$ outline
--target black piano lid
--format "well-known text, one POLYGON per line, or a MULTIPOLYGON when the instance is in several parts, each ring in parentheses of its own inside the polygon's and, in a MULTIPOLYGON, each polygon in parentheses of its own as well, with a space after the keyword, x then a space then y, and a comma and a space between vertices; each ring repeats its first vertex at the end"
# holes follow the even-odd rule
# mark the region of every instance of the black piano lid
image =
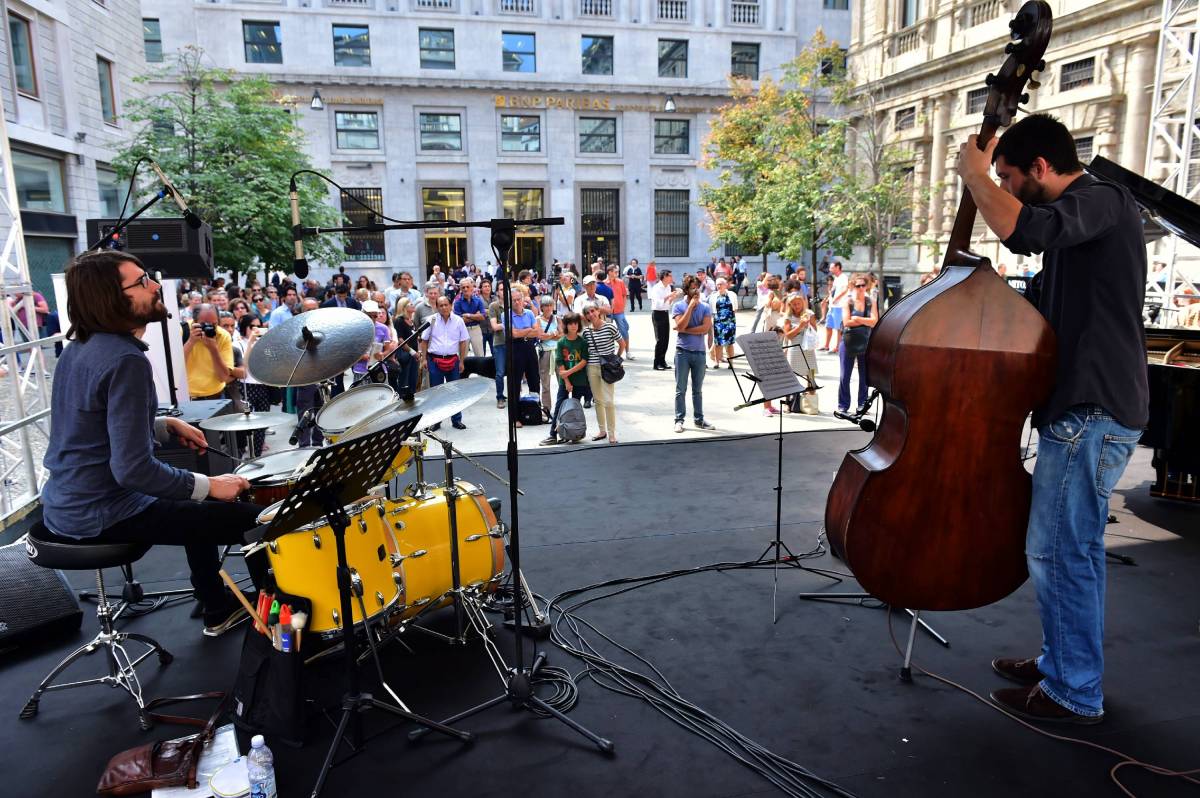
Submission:
POLYGON ((1168 231, 1177 235, 1200 248, 1200 206, 1137 174, 1101 156, 1095 156, 1086 170, 1096 176, 1124 186, 1131 192, 1139 206, 1150 215, 1152 220, 1168 231))

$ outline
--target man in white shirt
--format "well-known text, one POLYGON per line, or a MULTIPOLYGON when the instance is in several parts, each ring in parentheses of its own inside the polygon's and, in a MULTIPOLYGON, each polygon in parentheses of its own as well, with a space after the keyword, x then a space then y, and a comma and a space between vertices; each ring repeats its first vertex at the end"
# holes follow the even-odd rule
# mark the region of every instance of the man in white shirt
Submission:
POLYGON ((281 304, 272 311, 269 318, 269 326, 273 328, 278 326, 289 319, 295 314, 298 303, 298 296, 295 288, 290 286, 286 290, 283 295, 281 304))
POLYGON ((659 280, 651 285, 648 293, 651 301, 652 321, 655 337, 654 370, 671 370, 665 359, 669 341, 669 330, 671 305, 683 294, 674 288, 671 270, 664 269, 658 272, 659 280))
POLYGON ((573 312, 582 314, 584 303, 589 302, 594 304, 597 309, 607 316, 611 313, 611 305, 606 297, 597 293, 596 286, 596 277, 590 274, 583 279, 584 294, 575 298, 572 308, 573 312))
MULTIPOLYGON (((420 346, 421 354, 427 361, 431 388, 446 382, 459 380, 470 337, 463 319, 451 312, 451 302, 448 297, 442 296, 436 299, 436 313, 432 318, 430 326, 423 334, 420 346)), ((455 429, 466 429, 461 412, 452 416, 452 424, 455 429)), ((440 423, 429 428, 434 432, 440 428, 440 423)))
POLYGON ((828 302, 828 307, 825 322, 826 333, 825 346, 817 351, 836 351, 838 347, 838 336, 842 328, 843 305, 849 292, 849 274, 844 273, 840 262, 835 261, 830 268, 830 273, 834 278, 828 302))

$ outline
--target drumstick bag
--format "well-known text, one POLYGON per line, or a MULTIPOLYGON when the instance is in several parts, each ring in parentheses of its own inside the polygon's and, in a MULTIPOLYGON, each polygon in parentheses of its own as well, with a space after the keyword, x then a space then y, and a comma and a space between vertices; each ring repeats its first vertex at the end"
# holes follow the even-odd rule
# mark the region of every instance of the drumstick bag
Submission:
MULTIPOLYGON (((246 628, 239 667, 232 695, 233 720, 238 729, 248 734, 263 734, 290 746, 301 747, 305 742, 307 725, 303 651, 282 652, 274 649, 271 636, 263 635, 249 623, 246 628)), ((305 598, 276 592, 275 597, 280 603, 311 615, 311 601, 305 598)))

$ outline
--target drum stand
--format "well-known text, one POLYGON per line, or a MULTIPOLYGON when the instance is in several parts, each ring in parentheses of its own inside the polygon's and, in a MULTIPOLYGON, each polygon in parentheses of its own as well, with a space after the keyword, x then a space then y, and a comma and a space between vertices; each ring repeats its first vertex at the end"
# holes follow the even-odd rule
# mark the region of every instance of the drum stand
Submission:
POLYGON ((337 559, 336 577, 340 598, 340 616, 346 671, 341 717, 311 795, 315 798, 320 795, 341 743, 347 742, 354 755, 363 749, 362 714, 371 709, 380 710, 466 742, 473 740, 473 735, 412 713, 406 709, 382 702, 360 689, 351 596, 357 592, 362 609, 361 582, 348 563, 344 537, 351 521, 344 508, 375 485, 399 452, 404 440, 416 424, 419 417, 395 425, 367 439, 350 441, 322 449, 313 455, 293 490, 281 506, 267 531, 270 540, 324 516, 334 534, 337 559))

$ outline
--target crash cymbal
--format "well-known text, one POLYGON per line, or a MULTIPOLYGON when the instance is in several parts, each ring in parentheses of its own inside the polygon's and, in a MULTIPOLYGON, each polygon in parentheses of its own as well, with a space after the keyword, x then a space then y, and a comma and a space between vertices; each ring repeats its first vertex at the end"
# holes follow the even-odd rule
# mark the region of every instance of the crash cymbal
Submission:
POLYGON ((238 432, 258 430, 288 424, 294 425, 297 420, 296 415, 280 412, 251 412, 247 413, 235 413, 211 417, 199 422, 199 428, 215 432, 238 432))
POLYGON ((490 392, 494 382, 484 379, 461 379, 427 389, 416 394, 412 402, 400 401, 387 410, 376 414, 348 431, 343 439, 348 440, 364 437, 414 417, 421 416, 418 428, 424 429, 442 422, 476 403, 490 392))
POLYGON ((360 359, 370 348, 376 336, 373 320, 360 311, 347 308, 323 308, 302 313, 269 330, 252 348, 248 361, 249 373, 259 382, 278 387, 310 385, 336 377, 360 359))

